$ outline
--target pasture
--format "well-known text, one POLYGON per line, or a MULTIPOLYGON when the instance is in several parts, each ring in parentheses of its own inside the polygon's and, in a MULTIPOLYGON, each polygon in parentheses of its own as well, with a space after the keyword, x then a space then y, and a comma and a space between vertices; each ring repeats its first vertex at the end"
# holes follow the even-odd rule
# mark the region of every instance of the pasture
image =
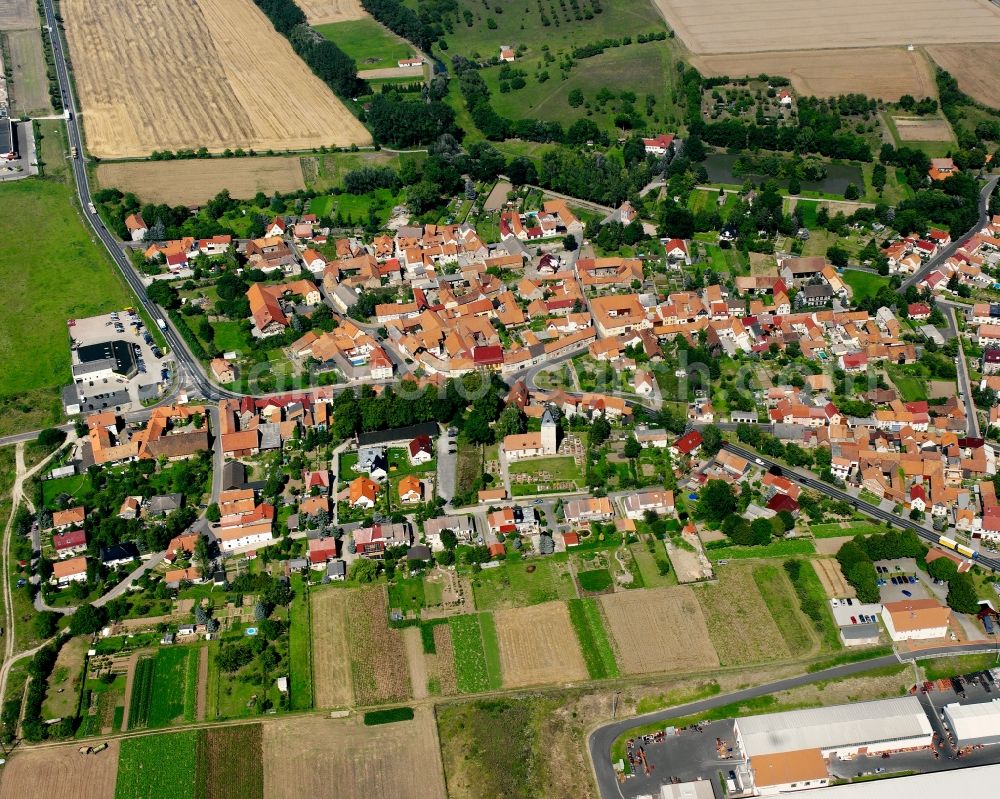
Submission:
MULTIPOLYGON (((789 649, 754 579, 751 566, 733 564, 717 570, 718 581, 714 584, 699 586, 695 591, 702 606, 710 637, 722 666, 746 665, 768 661, 775 661, 790 657, 789 649)), ((787 609, 792 612, 794 607, 787 609)))
POLYGON ((38 116, 52 113, 46 65, 40 31, 36 28, 31 30, 4 31, 10 53, 10 68, 12 72, 12 79, 8 87, 13 93, 13 108, 16 115, 38 116))
POLYGON ((119 741, 112 740, 107 749, 96 755, 82 756, 75 744, 39 749, 23 749, 14 754, 0 772, 0 799, 103 799, 113 799, 116 795, 116 778, 119 760, 119 741))
POLYGON ((974 45, 964 44, 956 46, 933 46, 925 48, 931 59, 948 72, 956 79, 961 90, 979 102, 994 108, 1000 108, 1000 44, 986 44, 974 45))
MULTIPOLYGON (((356 62, 359 70, 387 68, 396 68, 399 60, 410 58, 414 55, 413 48, 368 16, 355 20, 347 20, 317 27, 318 32, 336 45, 356 62)), ((420 80, 421 74, 415 71, 415 79, 420 80)))
POLYGON ((111 187, 136 194, 142 201, 157 204, 196 206, 206 202, 223 190, 228 190, 233 198, 250 199, 260 190, 269 196, 276 191, 284 193, 305 189, 305 184, 300 160, 295 157, 254 157, 250 158, 203 159, 102 163, 97 166, 96 175, 101 187, 111 187))
POLYGON ((370 143, 370 135, 338 98, 310 70, 251 0, 140 0, 125 5, 111 0, 68 0, 61 8, 82 107, 88 151, 101 158, 142 157, 153 151, 205 147, 214 153, 230 148, 285 150, 370 143), (272 84, 283 87, 275 97, 261 88, 272 84), (173 30, 170 36, 148 36, 150 30, 173 30), (130 75, 129 80, 112 79, 116 75, 130 75), (177 111, 183 97, 183 114, 177 111))
POLYGON ((666 588, 618 593, 601 597, 600 602, 615 649, 616 658, 622 673, 627 675, 673 671, 687 671, 711 668, 719 664, 701 608, 692 589, 687 587, 666 588))
POLYGON ((416 708, 414 720, 365 727, 360 717, 349 720, 336 720, 305 716, 266 722, 263 726, 263 748, 266 753, 282 753, 280 757, 266 757, 264 765, 264 795, 270 799, 298 799, 302 797, 334 795, 348 797, 373 796, 400 799, 445 799, 446 795, 436 726, 431 708, 416 708))
POLYGON ((583 659, 566 604, 562 602, 552 602, 526 608, 517 608, 498 611, 494 616, 505 688, 516 688, 540 684, 558 683, 588 679, 588 669, 583 659))
POLYGON ((361 6, 359 0, 297 0, 297 4, 304 12, 310 25, 317 25, 366 18, 367 14, 361 6))
POLYGON ((706 55, 695 55, 690 61, 704 76, 737 76, 765 74, 787 77, 798 94, 822 97, 833 97, 850 93, 859 93, 893 102, 906 93, 915 97, 936 96, 937 91, 931 67, 920 51, 908 51, 903 47, 875 48, 818 50, 802 50, 706 55))
POLYGON ((937 16, 941 6, 936 0, 909 0, 905 8, 906 25, 900 25, 901 7, 890 0, 852 1, 840 4, 805 5, 794 0, 769 0, 763 3, 730 3, 723 0, 656 0, 657 7, 685 45, 694 53, 734 53, 801 49, 804 40, 822 44, 816 49, 874 47, 895 45, 994 42, 1000 39, 1000 11, 985 0, 954 0, 948 6, 948 25, 940 26, 937 16))
POLYGON ((335 589, 312 592, 311 601, 313 661, 313 683, 314 703, 317 708, 343 707, 351 704, 353 699, 350 660, 347 635, 347 591, 335 589))

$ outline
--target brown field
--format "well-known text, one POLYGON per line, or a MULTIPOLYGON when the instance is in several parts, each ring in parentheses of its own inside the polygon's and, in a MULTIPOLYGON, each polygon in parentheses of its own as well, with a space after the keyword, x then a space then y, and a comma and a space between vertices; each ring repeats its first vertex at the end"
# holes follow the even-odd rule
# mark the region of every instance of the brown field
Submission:
POLYGON ((414 699, 425 699, 428 695, 428 668, 423 650, 421 632, 419 627, 407 627, 402 630, 402 634, 409 671, 409 677, 414 699))
POLYGON ((985 45, 935 46, 925 48, 928 55, 940 66, 951 74, 957 81, 960 89, 978 101, 995 108, 1000 108, 1000 45, 994 44, 985 45))
POLYGON ((306 15, 310 25, 315 25, 338 22, 361 19, 367 16, 358 0, 297 0, 297 3, 306 15))
POLYGON ((348 721, 301 716, 297 718, 264 723, 263 748, 266 752, 283 754, 264 758, 264 795, 270 799, 299 799, 310 796, 387 797, 394 799, 444 799, 446 795, 436 725, 430 708, 416 708, 415 720, 368 727, 363 726, 360 717, 348 721))
POLYGON ((944 118, 930 118, 892 117, 893 121, 901 141, 932 141, 936 142, 952 140, 952 132, 949 124, 944 118))
POLYGON ((387 591, 384 586, 349 590, 347 602, 347 643, 349 648, 351 679, 357 704, 364 706, 404 701, 411 696, 408 664, 401 630, 389 628, 387 591))
POLYGON ((39 18, 37 14, 36 5, 33 0, 4 0, 0 5, 0 30, 8 31, 13 30, 38 29, 39 25, 39 18))
POLYGON ((350 705, 353 699, 351 679, 350 658, 347 641, 347 591, 329 589, 312 593, 313 671, 315 704, 317 708, 340 707, 350 705))
POLYGON ((942 25, 940 0, 909 0, 903 8, 891 0, 848 0, 839 4, 803 3, 798 0, 740 0, 736 3, 725 0, 656 0, 657 7, 687 47, 695 53, 726 53, 800 49, 804 41, 817 43, 817 49, 874 47, 915 43, 996 42, 1000 37, 1000 11, 987 0, 952 0, 947 7, 947 24, 942 25))
POLYGON ((562 602, 551 602, 530 607, 499 610, 494 615, 501 660, 504 687, 510 688, 587 679, 588 673, 571 623, 567 606, 562 602))
POLYGON ((15 113, 37 116, 50 114, 52 110, 48 90, 48 81, 40 31, 36 29, 19 31, 10 31, 5 33, 11 57, 9 66, 12 71, 12 79, 7 87, 13 96, 13 106, 15 113))
POLYGON ((717 571, 718 583, 700 586, 696 592, 705 614, 710 637, 718 655, 720 665, 729 666, 779 660, 791 656, 787 645, 767 607, 752 574, 752 567, 732 564, 717 571))
POLYGON ((114 187, 126 192, 134 192, 143 202, 193 206, 206 202, 225 188, 237 199, 249 199, 261 190, 270 196, 275 191, 290 192, 305 188, 300 159, 295 157, 255 157, 247 158, 102 163, 97 166, 97 180, 102 187, 114 187))
POLYGON ((323 145, 370 144, 370 134, 293 51, 288 43, 250 0, 140 0, 125 4, 109 0, 66 0, 62 7, 78 90, 81 98, 87 146, 94 155, 105 158, 143 156, 154 150, 206 147, 216 153, 226 148, 269 149, 309 149, 323 145), (155 31, 170 31, 170 35, 150 36, 155 31))
POLYGON ((818 538, 814 540, 814 545, 818 554, 823 555, 836 555, 842 545, 847 542, 853 540, 854 536, 846 535, 829 538, 818 538))
POLYGON ((77 744, 34 750, 19 751, 12 756, 0 774, 0 799, 102 799, 114 799, 119 749, 119 741, 109 741, 109 748, 96 755, 80 755, 77 744))
POLYGON ((429 686, 433 685, 437 689, 430 692, 445 695, 457 693, 457 687, 454 660, 454 647, 449 624, 441 624, 434 627, 434 637, 436 654, 424 654, 427 667, 429 686))
POLYGON ((833 598, 856 597, 856 590, 847 583, 842 572, 839 562, 833 559, 816 559, 812 561, 813 566, 828 597, 833 598))
POLYGON ((735 77, 764 73, 787 77, 798 94, 827 97, 850 93, 861 93, 893 102, 906 93, 916 97, 937 96, 936 85, 929 65, 921 53, 903 48, 883 48, 776 52, 718 55, 700 55, 692 58, 692 63, 706 76, 725 75, 735 77))
POLYGON ((618 593, 601 597, 600 601, 607 619, 607 628, 612 638, 617 660, 623 674, 637 674, 667 671, 687 671, 718 666, 719 659, 712 645, 702 612, 693 589, 686 587, 674 587, 618 593))

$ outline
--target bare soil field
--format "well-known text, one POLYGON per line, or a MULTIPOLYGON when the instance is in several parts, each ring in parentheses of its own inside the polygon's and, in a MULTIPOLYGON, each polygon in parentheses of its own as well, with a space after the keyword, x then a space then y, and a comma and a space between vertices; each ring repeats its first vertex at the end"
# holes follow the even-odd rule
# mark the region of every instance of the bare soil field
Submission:
POLYGON ((361 19, 367 16, 358 0, 297 0, 297 3, 306 15, 310 25, 315 25, 361 19))
POLYGON ((726 75, 734 77, 764 73, 787 77, 798 94, 828 97, 851 93, 862 93, 889 101, 894 101, 906 93, 916 97, 937 96, 937 89, 927 59, 918 51, 886 47, 880 48, 748 53, 721 55, 699 55, 692 58, 692 63, 706 76, 726 75))
POLYGON ((315 703, 317 708, 340 707, 350 705, 353 699, 350 662, 347 640, 347 591, 329 589, 324 591, 314 591, 311 596, 312 606, 312 630, 314 654, 313 660, 315 703))
POLYGON ((686 586, 616 593, 600 598, 616 653, 616 658, 623 674, 637 674, 670 671, 687 671, 718 666, 719 660, 713 647, 701 608, 692 589, 686 586))
POLYGON ((316 77, 251 0, 140 0, 126 5, 112 0, 66 0, 62 7, 78 90, 81 98, 87 146, 94 155, 105 158, 145 156, 154 150, 207 147, 212 152, 241 147, 248 149, 309 149, 323 145, 370 144, 370 135, 334 94, 316 77), (172 31, 170 35, 150 36, 152 30, 172 31))
POLYGON ((38 116, 50 114, 52 110, 48 90, 48 81, 40 31, 36 29, 4 32, 10 54, 10 68, 12 72, 12 78, 8 85, 8 91, 12 96, 14 113, 38 116))
POLYGON ((845 535, 829 538, 818 538, 813 541, 817 552, 822 555, 836 555, 842 545, 847 542, 853 540, 854 537, 845 535))
MULTIPOLYGON (((711 639, 717 653, 720 665, 727 666, 757 663, 791 657, 788 647, 767 606, 754 579, 751 566, 731 564, 718 569, 718 583, 698 587, 697 596, 702 605, 711 639)), ((790 607, 787 612, 796 612, 796 608, 790 607)))
POLYGON ((846 582, 838 561, 831 559, 817 559, 812 561, 813 566, 828 597, 833 598, 856 597, 856 590, 846 582))
POLYGON ((407 78, 415 81, 423 79, 424 71, 423 67, 397 67, 386 67, 359 71, 359 77, 365 80, 371 80, 401 78, 407 78))
POLYGON ((402 630, 402 634, 409 668, 410 683, 413 690, 413 698, 422 699, 428 697, 428 690, 427 686, 428 672, 422 645, 421 630, 417 627, 409 627, 402 630))
POLYGON ((501 660, 504 688, 510 688, 587 679, 588 673, 571 623, 567 606, 562 602, 550 602, 530 607, 501 610, 494 615, 501 660))
POLYGON ((300 159, 295 157, 255 157, 251 158, 214 159, 102 163, 97 166, 97 180, 102 187, 114 187, 126 192, 133 192, 144 202, 194 206, 206 202, 226 188, 234 198, 249 199, 261 190, 270 196, 275 191, 290 192, 305 188, 300 159))
POLYGON ((951 141, 953 137, 950 125, 944 118, 933 118, 893 117, 892 120, 901 141, 951 141))
POLYGON ((987 0, 953 0, 948 5, 946 25, 941 25, 939 0, 909 0, 904 7, 890 0, 851 0, 836 4, 790 0, 768 0, 762 3, 754 0, 656 0, 656 6, 687 47, 694 53, 727 53, 801 49, 803 41, 817 42, 817 49, 875 47, 893 45, 975 42, 994 42, 1000 39, 1000 11, 987 0), (902 13, 907 23, 900 25, 902 13))
POLYGON ((96 755, 81 756, 77 744, 27 751, 18 751, 5 765, 0 776, 0 799, 99 799, 114 799, 120 742, 111 740, 107 749, 96 755))
POLYGON ((0 5, 0 29, 5 31, 16 30, 37 29, 39 25, 39 19, 37 14, 36 5, 33 0, 4 0, 0 5))
POLYGON ((436 653, 424 655, 427 670, 429 685, 436 688, 430 692, 448 696, 457 692, 457 681, 454 660, 454 646, 450 626, 446 624, 435 625, 433 632, 436 653))
POLYGON ((444 799, 446 795, 436 725, 430 708, 416 708, 414 720, 368 727, 363 725, 360 717, 349 720, 336 720, 303 716, 263 724, 263 751, 283 755, 265 758, 263 795, 269 799, 300 799, 307 796, 388 797, 395 799, 444 799))
POLYGON ((961 90, 980 102, 995 108, 1000 108, 1000 44, 986 44, 984 45, 934 46, 926 48, 927 54, 940 66, 947 71, 956 79, 961 90))

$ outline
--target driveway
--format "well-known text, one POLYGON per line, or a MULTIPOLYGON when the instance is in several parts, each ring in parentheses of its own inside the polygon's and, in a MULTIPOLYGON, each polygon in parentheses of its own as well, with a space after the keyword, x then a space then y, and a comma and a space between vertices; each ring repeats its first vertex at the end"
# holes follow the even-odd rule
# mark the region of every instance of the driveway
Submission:
POLYGON ((453 499, 455 488, 457 461, 457 446, 456 439, 445 432, 438 437, 437 444, 437 495, 447 501, 453 499), (453 444, 456 451, 453 453, 449 451, 453 444))

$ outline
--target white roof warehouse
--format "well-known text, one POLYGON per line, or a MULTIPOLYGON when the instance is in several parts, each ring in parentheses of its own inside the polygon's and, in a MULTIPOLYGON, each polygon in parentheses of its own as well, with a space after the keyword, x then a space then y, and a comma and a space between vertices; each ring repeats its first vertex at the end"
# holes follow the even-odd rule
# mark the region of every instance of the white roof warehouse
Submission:
POLYGON ((952 703, 944 706, 944 714, 959 747, 981 744, 985 745, 1000 743, 1000 699, 995 699, 990 702, 967 704, 952 703))
POLYGON ((930 746, 933 730, 916 696, 897 698, 741 718, 736 721, 737 740, 748 757, 817 748, 826 757, 850 757, 859 753, 873 753, 930 746))

